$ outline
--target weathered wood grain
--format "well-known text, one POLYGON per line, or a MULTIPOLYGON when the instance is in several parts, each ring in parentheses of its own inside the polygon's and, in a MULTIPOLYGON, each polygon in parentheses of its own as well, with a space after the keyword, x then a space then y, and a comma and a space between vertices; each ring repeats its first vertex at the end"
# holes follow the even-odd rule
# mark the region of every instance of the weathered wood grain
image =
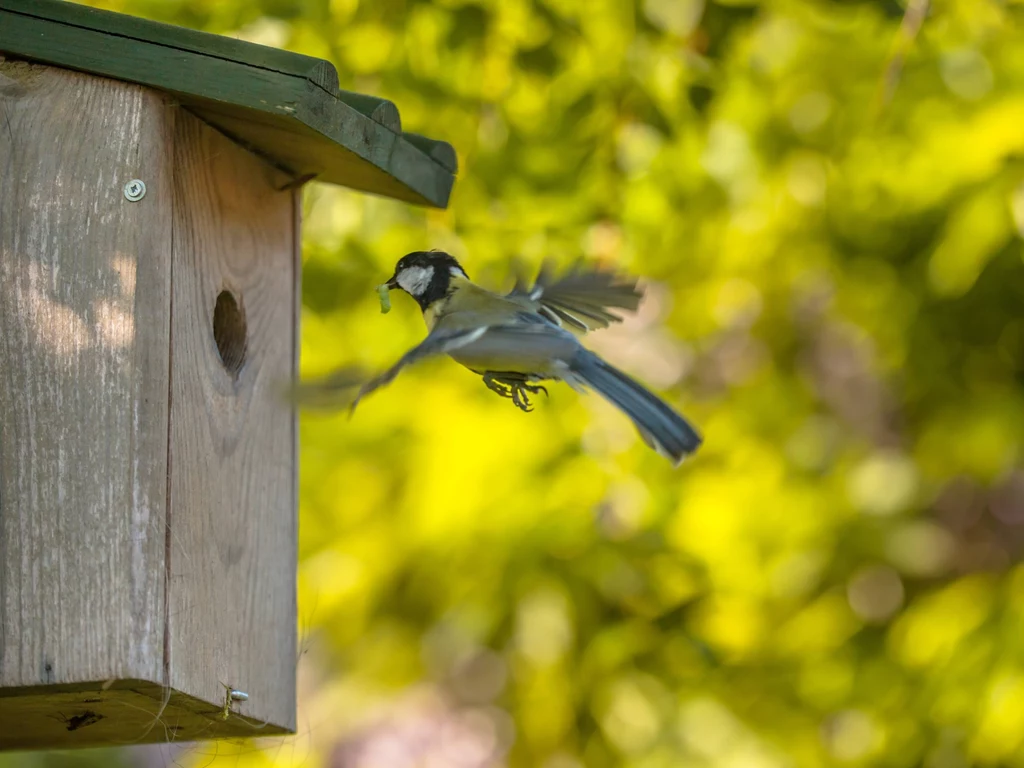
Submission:
MULTIPOLYGON (((295 424, 293 412, 281 402, 282 385, 290 379, 295 353, 296 281, 297 259, 294 207, 296 191, 276 192, 286 178, 197 119, 183 113, 176 122, 174 199, 170 449, 170 526, 181 538, 182 548, 170 549, 169 616, 169 683, 173 689, 211 702, 224 697, 224 684, 246 691, 250 700, 235 707, 240 714, 277 727, 293 728, 295 715, 296 528, 295 424), (220 293, 228 290, 245 315, 245 337, 220 341, 237 345, 224 363, 214 335, 215 309, 220 293)), ((218 325, 222 336, 239 327, 222 317, 218 325)))
POLYGON ((295 729, 296 430, 293 415, 277 396, 297 365, 298 191, 274 192, 285 177, 155 91, 73 72, 0 59, 0 749, 79 746, 270 735, 295 729), (218 295, 226 288, 245 312, 245 332, 230 314, 213 317, 218 295), (223 682, 251 694, 225 717, 223 682), (125 201, 122 186, 133 177, 145 181, 148 193, 137 203, 125 201))
MULTIPOLYGON (((0 68, 0 260, 0 687, 68 684, 126 678, 163 679, 165 604, 167 401, 168 375, 173 116, 161 95, 140 87, 40 66, 5 61, 0 68), (149 193, 138 203, 127 202, 122 187, 132 177, 144 179, 149 193)), ((0 743, 20 726, 16 720, 0 717, 0 743)))

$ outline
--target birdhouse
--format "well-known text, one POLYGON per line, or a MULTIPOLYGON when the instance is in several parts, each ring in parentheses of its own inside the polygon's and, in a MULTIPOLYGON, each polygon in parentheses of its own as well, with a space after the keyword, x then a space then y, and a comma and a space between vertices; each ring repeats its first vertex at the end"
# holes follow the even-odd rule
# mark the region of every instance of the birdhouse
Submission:
POLYGON ((297 510, 297 435, 295 415, 279 395, 297 369, 300 302, 300 186, 312 178, 416 204, 445 207, 457 168, 451 146, 402 132, 397 108, 388 101, 340 90, 334 67, 322 60, 53 0, 0 0, 0 749, 54 748, 280 734, 295 729, 297 510))

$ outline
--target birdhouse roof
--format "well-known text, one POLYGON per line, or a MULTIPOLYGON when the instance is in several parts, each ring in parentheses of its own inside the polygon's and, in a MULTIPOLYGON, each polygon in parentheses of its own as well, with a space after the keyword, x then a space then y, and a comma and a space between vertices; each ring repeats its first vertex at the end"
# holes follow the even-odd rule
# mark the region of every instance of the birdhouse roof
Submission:
POLYGON ((26 59, 144 85, 167 92, 199 117, 299 180, 316 179, 414 203, 445 208, 457 169, 455 150, 449 144, 402 131, 399 112, 393 103, 376 97, 340 90, 336 68, 327 61, 257 44, 55 0, 0 0, 0 55, 26 59))

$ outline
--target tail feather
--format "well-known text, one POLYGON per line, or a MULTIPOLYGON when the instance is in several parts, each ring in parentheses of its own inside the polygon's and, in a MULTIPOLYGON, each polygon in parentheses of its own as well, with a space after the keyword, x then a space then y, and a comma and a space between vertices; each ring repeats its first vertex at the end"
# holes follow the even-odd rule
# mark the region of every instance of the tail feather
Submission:
POLYGON ((622 411, 631 419, 646 443, 659 453, 667 457, 677 466, 701 445, 702 439, 689 422, 659 397, 625 374, 587 350, 581 350, 569 365, 569 370, 580 383, 593 389, 622 411))

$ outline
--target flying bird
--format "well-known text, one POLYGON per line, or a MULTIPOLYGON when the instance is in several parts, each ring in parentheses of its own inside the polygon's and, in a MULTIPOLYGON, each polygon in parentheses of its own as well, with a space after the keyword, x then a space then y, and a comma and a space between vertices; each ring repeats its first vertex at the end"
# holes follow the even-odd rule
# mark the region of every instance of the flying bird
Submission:
POLYGON ((411 296, 420 306, 429 331, 425 339, 400 358, 392 367, 362 385, 351 405, 353 409, 363 397, 392 381, 404 367, 429 357, 446 354, 482 377, 486 387, 524 411, 532 410, 531 396, 548 391, 538 382, 563 381, 578 390, 593 389, 630 418, 647 444, 677 465, 700 446, 702 438, 688 421, 662 399, 582 345, 572 331, 582 334, 622 320, 611 309, 636 310, 642 295, 634 281, 600 269, 576 268, 554 280, 544 270, 531 288, 518 285, 506 295, 489 291, 472 282, 456 259, 444 251, 416 251, 399 259, 392 277, 381 286, 383 311, 387 311, 386 292, 398 288, 411 296))

